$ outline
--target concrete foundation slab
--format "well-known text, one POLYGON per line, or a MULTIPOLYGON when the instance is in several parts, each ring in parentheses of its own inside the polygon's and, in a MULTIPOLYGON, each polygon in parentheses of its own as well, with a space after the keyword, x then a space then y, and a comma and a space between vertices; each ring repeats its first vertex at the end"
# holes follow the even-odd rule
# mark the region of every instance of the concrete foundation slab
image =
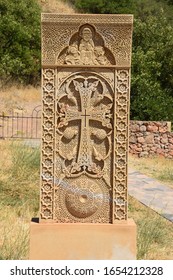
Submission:
POLYGON ((101 260, 105 259, 112 260, 129 260, 136 259, 136 226, 133 220, 130 219, 126 221, 118 222, 115 224, 75 224, 68 223, 64 224, 51 223, 47 224, 43 223, 37 223, 31 222, 30 231, 30 259, 35 260, 101 260))

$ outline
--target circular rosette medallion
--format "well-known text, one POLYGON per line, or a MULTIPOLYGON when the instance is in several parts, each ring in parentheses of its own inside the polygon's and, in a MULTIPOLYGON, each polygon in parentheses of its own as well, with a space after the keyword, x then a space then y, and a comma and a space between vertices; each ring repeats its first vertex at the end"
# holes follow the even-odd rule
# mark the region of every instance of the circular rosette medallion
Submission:
POLYGON ((65 202, 67 210, 75 217, 80 218, 85 218, 89 217, 95 213, 102 205, 103 201, 103 194, 101 189, 98 184, 92 181, 93 180, 87 180, 83 179, 81 180, 75 180, 69 188, 65 195, 65 202))

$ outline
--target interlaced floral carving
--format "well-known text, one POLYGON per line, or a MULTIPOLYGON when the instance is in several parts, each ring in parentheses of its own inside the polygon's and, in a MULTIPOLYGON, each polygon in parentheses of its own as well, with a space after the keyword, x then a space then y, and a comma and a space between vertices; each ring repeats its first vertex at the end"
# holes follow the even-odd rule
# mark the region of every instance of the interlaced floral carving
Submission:
POLYGON ((69 78, 65 83, 62 84, 59 92, 62 92, 58 99, 57 119, 57 135, 59 135, 59 146, 58 148, 59 154, 63 159, 63 171, 67 177, 75 177, 81 174, 85 173, 89 174, 93 177, 101 177, 104 172, 104 160, 110 155, 111 149, 112 117, 112 96, 108 90, 108 86, 102 80, 93 76, 85 75, 87 76, 78 75, 69 78), (100 153, 97 149, 97 145, 94 144, 100 140, 100 144, 107 146, 103 148, 103 153, 100 153), (96 122, 100 124, 102 128, 91 127, 90 124, 96 122), (78 126, 73 124, 74 121, 78 122, 78 126), (79 139, 76 142, 77 135, 80 135, 79 139), (61 91, 63 87, 64 92, 61 91))
POLYGON ((131 54, 132 16, 125 15, 121 16, 117 15, 100 15, 99 17, 91 15, 83 15, 77 17, 73 15, 64 16, 64 22, 62 15, 42 14, 42 46, 43 54, 42 59, 43 65, 61 65, 65 64, 70 65, 96 65, 107 66, 111 65, 124 66, 130 66, 131 60, 131 54))

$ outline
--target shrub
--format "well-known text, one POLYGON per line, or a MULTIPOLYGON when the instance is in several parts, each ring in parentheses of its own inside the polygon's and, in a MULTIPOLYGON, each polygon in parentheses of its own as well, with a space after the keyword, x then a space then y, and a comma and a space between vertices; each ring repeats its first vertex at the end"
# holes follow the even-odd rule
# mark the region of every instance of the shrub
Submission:
POLYGON ((73 0, 72 3, 74 3, 77 9, 82 10, 89 13, 100 13, 104 14, 123 13, 132 13, 134 5, 134 0, 120 0, 122 1, 116 0, 108 0, 110 1, 104 0, 73 0))
POLYGON ((0 36, 1 40, 0 57, 0 69, 1 83, 8 82, 12 80, 24 83, 31 83, 35 84, 39 81, 40 61, 40 9, 37 1, 33 0, 0 0, 0 36))

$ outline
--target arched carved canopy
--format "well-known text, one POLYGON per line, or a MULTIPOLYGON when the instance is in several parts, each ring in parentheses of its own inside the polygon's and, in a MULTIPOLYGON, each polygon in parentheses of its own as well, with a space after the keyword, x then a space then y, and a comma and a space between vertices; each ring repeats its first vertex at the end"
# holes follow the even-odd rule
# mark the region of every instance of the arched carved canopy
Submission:
POLYGON ((78 32, 72 35, 69 41, 69 45, 64 48, 58 56, 57 59, 57 64, 62 64, 64 63, 68 65, 114 65, 116 64, 115 59, 112 53, 109 49, 105 47, 105 43, 102 36, 98 33, 97 33, 95 29, 92 25, 87 24, 83 24, 85 25, 80 26, 78 32))

